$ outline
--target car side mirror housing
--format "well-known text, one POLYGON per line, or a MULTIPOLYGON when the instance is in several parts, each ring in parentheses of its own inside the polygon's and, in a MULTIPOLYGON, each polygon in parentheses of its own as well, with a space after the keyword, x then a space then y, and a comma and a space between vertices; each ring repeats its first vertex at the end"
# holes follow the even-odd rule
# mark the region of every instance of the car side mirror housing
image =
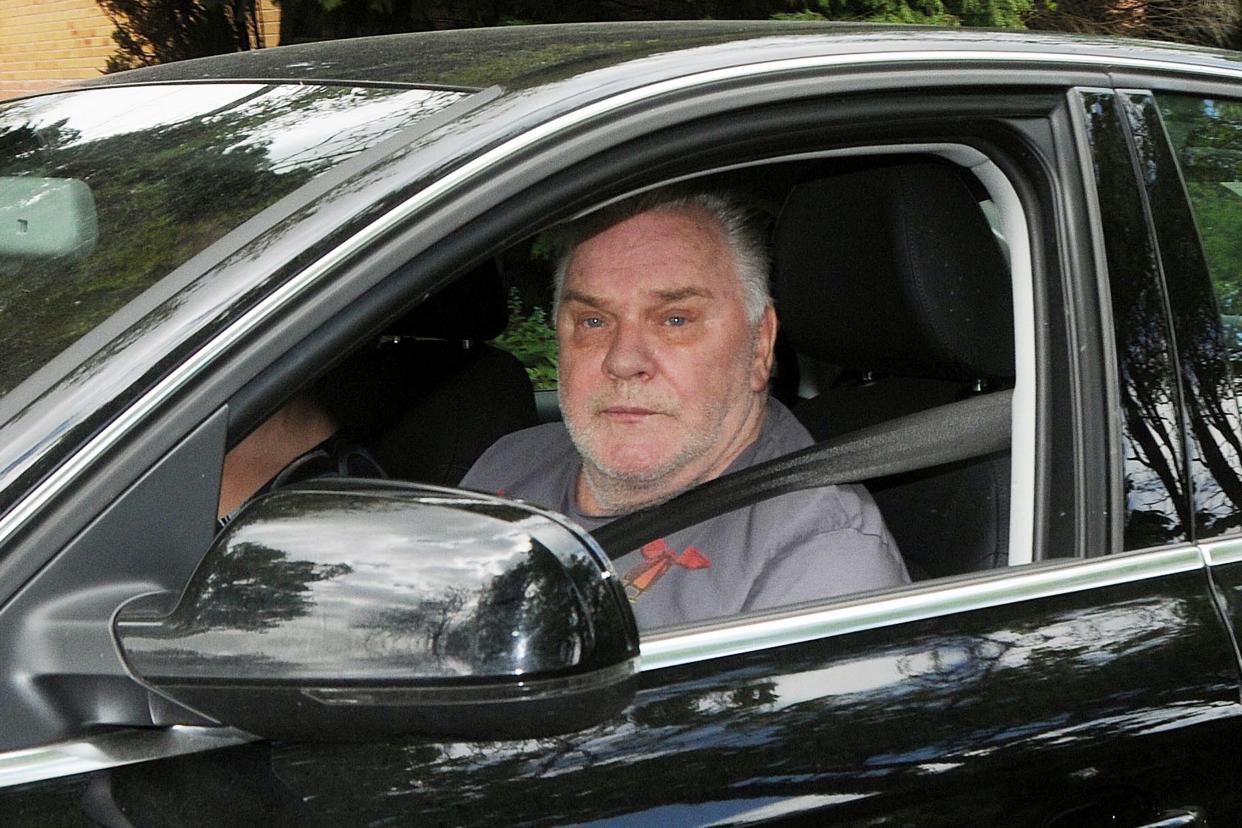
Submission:
POLYGON ((277 491, 250 503, 218 537, 170 612, 171 594, 143 596, 125 604, 114 619, 114 636, 130 671, 151 690, 211 719, 265 737, 304 740, 356 739, 404 734, 471 740, 531 738, 583 729, 621 712, 634 695, 639 654, 637 629, 627 599, 606 558, 587 534, 558 516, 520 503, 456 490, 384 481, 324 480, 277 491))

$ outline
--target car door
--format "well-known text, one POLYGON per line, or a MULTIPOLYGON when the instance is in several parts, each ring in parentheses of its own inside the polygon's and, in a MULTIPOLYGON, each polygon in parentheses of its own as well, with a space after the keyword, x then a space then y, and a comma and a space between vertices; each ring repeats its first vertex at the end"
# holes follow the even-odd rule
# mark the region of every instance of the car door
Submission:
POLYGON ((1236 635, 1240 620, 1239 518, 1242 501, 1237 391, 1239 358, 1236 306, 1239 262, 1238 234, 1242 229, 1242 197, 1238 193, 1239 147, 1242 140, 1239 95, 1237 86, 1194 79, 1172 82, 1166 80, 1125 91, 1124 100, 1137 157, 1145 172, 1146 196, 1160 237, 1185 385, 1191 475, 1196 537, 1210 565, 1213 583, 1236 635))
MULTIPOLYGON (((435 824, 738 824, 777 821, 849 824, 1156 824, 1163 819, 1230 821, 1239 811, 1235 793, 1218 776, 1237 761, 1238 664, 1191 529, 1182 421, 1185 406, 1171 344, 1174 332, 1120 107, 1109 89, 1074 91, 1048 88, 1009 122, 974 112, 981 128, 953 129, 963 118, 927 118, 926 132, 897 141, 894 130, 877 129, 868 142, 910 151, 934 134, 974 144, 1009 175, 1031 228, 1033 300, 1024 306, 1037 394, 1031 405, 1030 472, 1017 477, 1010 501, 1029 511, 1028 562, 1002 570, 932 581, 902 589, 647 635, 639 693, 622 715, 566 736, 501 743, 458 743, 409 738, 354 744, 263 743, 196 753, 243 736, 205 727, 181 757, 125 764, 154 755, 113 743, 98 772, 9 787, 2 796, 8 812, 35 824, 50 812, 106 824, 213 824, 244 819, 304 824, 371 824, 418 819, 435 824), (1003 128, 1026 137, 999 153, 984 142, 1003 128)), ((195 429, 118 506, 116 529, 84 540, 102 550, 131 536, 141 496, 158 505, 169 483, 219 460, 228 412, 221 408, 195 429)), ((898 107, 897 95, 877 101, 875 112, 898 107)), ((210 508, 210 484, 192 489, 210 508)))

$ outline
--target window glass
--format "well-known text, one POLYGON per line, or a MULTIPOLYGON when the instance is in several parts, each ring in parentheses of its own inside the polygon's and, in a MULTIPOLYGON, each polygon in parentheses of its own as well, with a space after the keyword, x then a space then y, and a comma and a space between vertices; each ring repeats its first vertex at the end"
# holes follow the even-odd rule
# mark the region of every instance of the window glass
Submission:
POLYGON ((0 355, 0 395, 4 394, 69 345, 151 285, 258 212, 321 173, 463 97, 464 93, 438 90, 232 83, 95 89, 31 98, 0 106, 0 355))
POLYGON ((1242 102, 1161 94, 1158 103, 1167 133, 1177 155, 1185 184, 1195 215, 1214 288, 1229 350, 1236 391, 1242 362, 1242 102))
POLYGON ((1242 174, 1242 102, 1162 95, 1154 104, 1150 95, 1130 94, 1130 109, 1162 251, 1186 390, 1188 437, 1194 452, 1191 468, 1195 491, 1196 538, 1204 539, 1242 528, 1242 440, 1239 435, 1237 385, 1242 348, 1242 174), (1177 160, 1170 156, 1162 136, 1167 135, 1177 160), (1193 219, 1185 206, 1187 194, 1194 212, 1193 219))
POLYGON ((557 386, 557 341, 552 311, 554 275, 557 249, 554 234, 543 233, 507 250, 501 258, 502 280, 508 295, 508 323, 504 332, 490 343, 501 349, 512 353, 520 360, 537 391, 554 390, 557 386))
POLYGON ((1181 400, 1174 354, 1172 329, 1155 243, 1141 207, 1143 202, 1126 137, 1124 116, 1112 92, 1082 94, 1086 129, 1094 160, 1097 191, 1103 228, 1118 367, 1121 452, 1122 456, 1122 548, 1135 549, 1187 541, 1192 520, 1180 410, 1181 400))

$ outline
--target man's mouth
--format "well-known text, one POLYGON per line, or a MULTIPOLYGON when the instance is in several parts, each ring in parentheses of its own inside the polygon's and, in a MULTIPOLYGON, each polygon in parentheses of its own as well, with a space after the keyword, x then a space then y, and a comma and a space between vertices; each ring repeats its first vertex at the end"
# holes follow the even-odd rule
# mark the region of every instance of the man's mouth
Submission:
POLYGON ((659 414, 662 412, 638 406, 621 406, 617 405, 604 408, 598 412, 610 420, 623 423, 634 423, 639 422, 650 416, 659 414))

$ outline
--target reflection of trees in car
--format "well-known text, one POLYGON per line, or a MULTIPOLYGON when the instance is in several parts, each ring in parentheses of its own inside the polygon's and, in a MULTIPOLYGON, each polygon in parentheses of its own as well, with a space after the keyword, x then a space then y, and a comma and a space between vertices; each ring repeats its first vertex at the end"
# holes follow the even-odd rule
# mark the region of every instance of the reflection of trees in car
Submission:
POLYGON ((436 598, 418 601, 408 606, 386 608, 373 611, 354 626, 367 631, 364 640, 368 649, 389 653, 404 650, 416 656, 429 656, 435 659, 468 654, 472 648, 472 642, 464 625, 469 619, 468 614, 463 612, 469 604, 477 603, 477 595, 472 602, 470 591, 460 588, 450 588, 436 598))
MULTIPOLYGON (((194 629, 262 630, 308 614, 315 604, 311 584, 349 574, 353 569, 345 564, 322 565, 307 561, 291 561, 283 551, 243 541, 234 545, 204 581, 191 584, 187 592, 202 594, 202 599, 186 603, 199 607, 199 613, 183 622, 194 629)), ((185 628, 174 631, 178 636, 186 634, 185 628)))
MULTIPOLYGON (((213 123, 183 122, 148 131, 128 132, 97 139, 72 131, 43 136, 49 144, 42 167, 51 176, 82 179, 91 187, 98 210, 98 246, 93 254, 80 262, 24 261, 21 274, 31 289, 9 297, 2 311, 6 357, 0 390, 5 390, 46 359, 45 354, 58 352, 146 287, 227 231, 309 178, 311 171, 294 171, 286 178, 271 172, 262 143, 236 145, 253 129, 257 116, 238 119, 219 117, 213 123), (23 343, 37 343, 37 352, 24 352, 23 343), (142 159, 143 164, 117 163, 123 158, 142 159), (220 198, 221 189, 232 192, 229 199, 220 198)), ((0 164, 0 174, 5 174, 9 165, 0 164)))
MULTIPOLYGON (((1164 129, 1161 114, 1151 96, 1132 95, 1127 98, 1127 109, 1155 226, 1164 253, 1162 259, 1184 388, 1184 407, 1189 428, 1188 459, 1196 537, 1207 538, 1238 526, 1242 503, 1242 445, 1238 437, 1238 411, 1217 297, 1202 275, 1211 271, 1194 217, 1187 208, 1176 161, 1159 138, 1164 129)), ((1242 227, 1242 196, 1231 206, 1233 235, 1242 227)), ((1222 270, 1230 272, 1217 286, 1236 291, 1237 262, 1222 270)), ((1229 130, 1235 143, 1239 138, 1236 124, 1229 130)), ((1219 179, 1222 170, 1212 170, 1219 179)), ((1220 228, 1212 226, 1213 236, 1220 228)))
POLYGON ((23 260, 20 265, 23 288, 0 299, 0 342, 6 358, 0 365, 1 394, 164 276, 246 220, 328 168, 360 152, 462 95, 454 92, 251 84, 236 86, 236 94, 226 100, 186 85, 176 92, 184 102, 204 94, 201 109, 167 108, 168 89, 106 91, 126 109, 129 126, 119 128, 120 120, 96 120, 94 110, 81 110, 62 117, 58 95, 33 98, 0 107, 0 175, 36 175, 83 180, 91 189, 97 210, 98 240, 94 253, 81 260, 23 260), (325 136, 309 128, 301 135, 294 126, 359 113, 357 117, 325 136))
POLYGON ((1131 169, 1129 148, 1124 141, 1124 124, 1111 96, 1088 96, 1088 132, 1096 158, 1097 187, 1102 211, 1110 226, 1105 238, 1111 289, 1115 341, 1118 348, 1122 418, 1123 482, 1126 494, 1124 547, 1135 548, 1171 542, 1182 536, 1191 523, 1188 494, 1183 483, 1184 457, 1178 407, 1179 399, 1170 328, 1159 267, 1143 214, 1133 206, 1139 199, 1138 187, 1131 176, 1117 172, 1131 169))
MULTIPOLYGON (((1159 707, 1136 711, 1125 694, 1153 668, 1152 654, 1193 647, 1202 631, 1218 623, 1210 602, 1147 594, 1132 585, 1119 587, 1118 604, 1084 612, 1073 596, 1049 599, 1038 613, 1011 609, 956 618, 953 634, 933 620, 899 643, 880 629, 823 642, 836 662, 826 667, 822 652, 783 653, 781 675, 771 676, 772 651, 749 653, 710 666, 686 664, 643 689, 622 716, 575 735, 513 742, 429 744, 421 739, 392 740, 381 745, 279 745, 273 749, 272 768, 294 793, 319 795, 324 821, 375 822, 414 811, 431 824, 563 824, 580 819, 582 797, 591 797, 593 818, 638 813, 660 823, 647 809, 694 801, 725 786, 737 800, 800 795, 805 774, 816 774, 820 795, 846 797, 877 787, 876 779, 908 776, 930 781, 933 774, 946 774, 940 781, 969 779, 969 764, 978 751, 1045 753, 1054 762, 1068 741, 1089 745, 1103 727, 1115 736, 1213 712, 1203 697, 1229 698, 1228 678, 1203 667, 1211 658, 1199 648, 1204 663, 1178 665, 1179 689, 1159 707), (1096 706, 1070 714, 1057 701, 1071 684, 1096 706), (903 723, 878 742, 873 735, 886 721, 903 723)), ((990 819, 970 820, 969 798, 953 797, 954 814, 944 824, 986 824, 990 819)))
POLYGON ((581 649, 578 633, 580 626, 576 597, 563 589, 564 579, 560 563, 541 546, 528 551, 522 563, 508 566, 503 573, 494 577, 482 593, 476 607, 473 622, 479 663, 498 669, 524 669, 525 663, 506 664, 509 660, 527 658, 531 664, 556 663, 565 647, 581 649), (514 638, 523 640, 522 647, 514 648, 514 638))

